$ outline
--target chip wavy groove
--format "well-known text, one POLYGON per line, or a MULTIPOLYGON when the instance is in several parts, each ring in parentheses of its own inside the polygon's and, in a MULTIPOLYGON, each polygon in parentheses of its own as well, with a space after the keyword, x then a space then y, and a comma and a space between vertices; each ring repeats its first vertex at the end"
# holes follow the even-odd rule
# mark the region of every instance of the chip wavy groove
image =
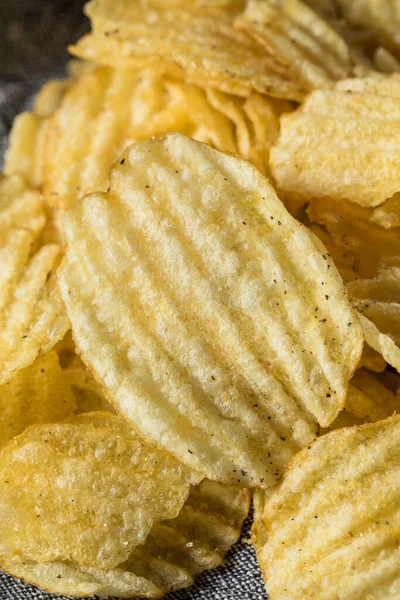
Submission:
POLYGON ((80 356, 99 381, 107 398, 147 440, 171 453, 212 480, 262 487, 274 483, 293 454, 315 436, 317 422, 328 425, 344 404, 347 385, 358 362, 362 347, 362 333, 356 311, 351 307, 339 275, 317 239, 289 215, 266 179, 252 165, 175 133, 162 139, 131 145, 111 171, 110 193, 88 195, 63 219, 67 251, 60 272, 60 284, 80 356))
POLYGON ((398 598, 400 585, 398 565, 400 553, 398 533, 400 521, 399 493, 400 489, 400 415, 371 424, 337 430, 321 437, 293 459, 280 483, 255 504, 257 528, 254 532, 258 558, 271 600, 291 600, 295 598, 330 600, 341 598, 360 600, 367 598, 398 598))
POLYGON ((352 63, 349 50, 345 41, 334 29, 311 8, 299 0, 250 0, 247 4, 245 10, 235 21, 235 25, 238 29, 247 33, 263 46, 267 52, 271 55, 287 69, 288 78, 299 83, 309 90, 322 88, 331 86, 333 81, 351 76, 352 63))

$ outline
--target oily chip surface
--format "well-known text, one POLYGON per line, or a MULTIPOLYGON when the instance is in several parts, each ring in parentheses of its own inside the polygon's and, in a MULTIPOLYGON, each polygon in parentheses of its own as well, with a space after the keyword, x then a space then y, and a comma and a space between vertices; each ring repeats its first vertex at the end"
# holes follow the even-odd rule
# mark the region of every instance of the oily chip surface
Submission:
POLYGON ((193 583, 195 577, 205 570, 215 568, 220 565, 227 551, 239 538, 241 527, 249 509, 249 494, 248 490, 204 480, 197 487, 192 487, 187 500, 177 517, 153 525, 145 543, 132 552, 129 559, 114 569, 105 569, 82 567, 67 561, 58 561, 43 563, 28 561, 17 556, 2 562, 2 567, 8 572, 53 593, 82 597, 95 595, 103 596, 160 598, 170 591, 188 587, 193 583))
POLYGON ((22 556, 31 561, 40 562, 70 560, 86 567, 113 568, 128 558, 133 548, 144 541, 154 521, 176 517, 187 497, 190 485, 199 482, 201 478, 174 459, 151 448, 137 437, 123 420, 109 413, 95 412, 77 416, 57 424, 33 425, 3 448, 0 454, 0 499, 1 531, 0 554, 6 557, 22 556))
POLYGON ((223 91, 247 97, 253 91, 281 98, 300 100, 306 92, 306 88, 288 78, 285 68, 250 37, 234 28, 234 20, 244 6, 244 2, 230 2, 225 6, 207 2, 177 3, 173 5, 162 3, 140 3, 130 0, 118 5, 110 0, 94 0, 86 5, 86 12, 91 21, 93 31, 69 49, 75 56, 100 64, 140 69, 150 66, 173 75, 184 77, 188 82, 214 87, 223 91))
POLYGON ((400 191, 399 169, 400 165, 399 154, 396 150, 400 136, 400 76, 394 75, 379 79, 351 79, 339 82, 333 90, 317 90, 310 94, 300 108, 292 114, 282 116, 280 137, 271 151, 271 169, 279 187, 288 191, 295 191, 309 197, 319 197, 329 196, 336 199, 346 199, 364 206, 377 206, 400 191))
POLYGON ((385 420, 357 427, 341 429, 327 434, 297 455, 290 465, 282 480, 265 500, 264 508, 259 501, 255 508, 262 510, 262 520, 265 530, 259 527, 256 532, 258 543, 258 558, 271 600, 290 600, 297 598, 328 600, 347 598, 354 600, 369 598, 398 598, 400 586, 398 565, 400 552, 398 533, 400 521, 399 493, 400 489, 400 415, 385 420))
POLYGON ((128 149, 111 172, 110 193, 88 195, 63 219, 67 251, 60 272, 60 283, 79 353, 101 384, 109 399, 144 437, 210 478, 223 482, 266 486, 276 481, 290 457, 315 436, 317 422, 328 426, 344 403, 347 387, 362 350, 362 333, 356 311, 351 307, 337 270, 316 238, 289 215, 266 179, 251 165, 178 134, 169 134, 165 139, 138 143, 128 149))
POLYGON ((64 378, 58 359, 57 353, 52 350, 47 353, 36 358, 32 365, 20 370, 11 380, 0 386, 0 447, 4 446, 12 438, 21 433, 30 425, 37 423, 46 423, 60 421, 72 415, 76 407, 76 403, 72 387, 64 378))

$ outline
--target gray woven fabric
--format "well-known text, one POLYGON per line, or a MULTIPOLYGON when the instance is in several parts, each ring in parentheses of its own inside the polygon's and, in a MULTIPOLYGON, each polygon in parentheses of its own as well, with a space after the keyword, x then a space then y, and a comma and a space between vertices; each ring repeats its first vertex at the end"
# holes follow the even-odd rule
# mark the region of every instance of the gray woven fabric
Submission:
MULTIPOLYGON (((34 95, 42 84, 49 78, 62 77, 64 65, 67 59, 66 46, 81 36, 88 27, 88 22, 82 14, 83 0, 0 0, 0 163, 6 147, 8 135, 14 116, 31 106, 34 95)), ((244 541, 249 537, 250 519, 247 519, 243 531, 242 540, 230 551, 221 567, 213 571, 206 572, 196 580, 196 584, 187 590, 168 594, 168 600, 266 600, 267 597, 252 546, 244 541)), ((59 598, 45 593, 32 586, 23 583, 0 572, 0 600, 49 600, 59 598)))

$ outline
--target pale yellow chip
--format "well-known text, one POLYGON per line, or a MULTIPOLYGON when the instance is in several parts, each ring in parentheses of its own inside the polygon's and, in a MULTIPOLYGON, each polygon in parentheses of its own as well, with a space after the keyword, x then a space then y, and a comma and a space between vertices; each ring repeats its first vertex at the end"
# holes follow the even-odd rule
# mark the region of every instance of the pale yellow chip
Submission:
POLYGON ((127 145, 135 141, 162 135, 170 131, 179 131, 224 151, 240 155, 253 162, 262 172, 267 170, 269 149, 279 131, 278 111, 291 108, 288 103, 278 105, 255 93, 244 99, 211 90, 207 92, 195 86, 171 77, 162 77, 153 71, 135 72, 129 69, 95 68, 78 79, 70 88, 52 121, 45 156, 44 188, 47 200, 54 206, 61 209, 71 207, 82 194, 95 191, 106 191, 108 186, 108 172, 112 164, 127 145))
POLYGON ((316 200, 312 200, 307 209, 308 215, 310 220, 324 227, 327 231, 312 227, 313 231, 319 236, 327 247, 345 280, 350 281, 356 277, 369 278, 376 276, 382 268, 394 266, 400 267, 400 231, 396 228, 386 229, 370 221, 372 209, 359 206, 353 202, 324 198, 316 200))
POLYGON ((63 337, 68 328, 68 322, 55 277, 60 251, 59 247, 55 244, 40 245, 39 237, 46 220, 42 200, 39 194, 28 189, 19 175, 0 179, 0 367, 0 385, 6 383, 18 370, 30 366, 40 351, 46 352, 63 337))
POLYGON ((381 354, 387 363, 388 363, 400 373, 400 347, 394 342, 392 338, 386 335, 379 330, 374 323, 364 316, 365 315, 360 314, 360 318, 363 329, 365 341, 375 350, 381 354))
POLYGON ((0 451, 0 557, 22 556, 29 561, 41 562, 69 560, 88 567, 113 568, 128 559, 133 548, 144 542, 154 522, 177 516, 188 495, 190 485, 197 483, 202 479, 173 458, 152 449, 135 435, 127 424, 120 418, 105 412, 96 412, 77 416, 58 424, 32 425, 0 451))
POLYGON ((23 227, 35 233, 40 232, 44 226, 46 220, 43 199, 40 193, 29 188, 21 177, 17 175, 7 177, 0 175, 0 244, 4 243, 7 234, 12 228, 19 227, 23 227))
POLYGON ((80 356, 104 388, 107 397, 144 437, 214 480, 266 486, 274 482, 293 453, 315 436, 316 421, 328 425, 343 405, 348 384, 362 352, 362 332, 356 311, 350 305, 342 281, 318 239, 289 215, 266 179, 250 164, 179 134, 170 134, 163 139, 131 145, 112 170, 110 193, 88 195, 63 218, 68 253, 59 273, 61 286, 80 356))
POLYGON ((290 79, 297 82, 309 90, 330 87, 333 81, 346 78, 351 75, 352 63, 349 49, 343 38, 322 18, 315 11, 300 0, 250 0, 247 4, 244 12, 235 20, 235 25, 238 29, 247 33, 263 46, 269 54, 284 66, 290 79))
POLYGON ((270 600, 314 599, 323 600, 349 599, 362 600, 368 598, 397 599, 399 595, 400 577, 399 571, 400 549, 398 533, 400 525, 400 415, 376 423, 334 431, 322 437, 295 457, 281 481, 263 501, 256 503, 256 518, 264 525, 264 536, 260 535, 260 526, 256 529, 257 554, 270 600))
POLYGON ((364 206, 376 206, 400 191, 400 156, 396 149, 396 140, 400 133, 400 76, 392 76, 381 80, 374 79, 347 80, 338 84, 334 90, 320 90, 312 92, 296 112, 281 117, 281 131, 279 139, 271 151, 271 170, 280 188, 313 197, 329 197, 347 199, 364 206))
POLYGON ((249 508, 249 494, 246 490, 205 480, 199 486, 191 488, 189 496, 179 515, 175 518, 153 525, 145 543, 134 550, 126 562, 113 569, 107 570, 81 567, 70 562, 38 563, 15 557, 2 562, 3 569, 27 581, 54 593, 71 595, 76 597, 97 595, 101 597, 110 595, 125 598, 137 597, 160 598, 169 591, 189 587, 196 576, 205 570, 215 568, 221 563, 226 552, 238 539, 241 527, 249 508))
POLYGON ((397 0, 389 0, 382 2, 382 0, 338 0, 338 4, 342 13, 353 25, 367 29, 382 43, 400 54, 400 41, 399 37, 400 25, 400 6, 397 0))
POLYGON ((400 193, 395 194, 381 205, 375 208, 371 216, 371 221, 375 222, 385 228, 400 227, 400 193))
POLYGON ((12 438, 21 433, 30 425, 37 423, 47 423, 59 421, 71 416, 76 408, 76 403, 72 388, 64 379, 56 351, 52 350, 46 354, 38 356, 32 365, 19 371, 9 382, 0 386, 0 447, 4 446, 12 438))
POLYGON ((357 279, 347 285, 354 306, 376 325, 381 332, 391 337, 397 345, 400 345, 400 267, 390 267, 380 271, 376 277, 369 279, 357 279))
POLYGON ((43 161, 44 151, 49 124, 49 118, 56 110, 69 85, 69 79, 50 81, 43 86, 37 95, 33 112, 24 112, 16 116, 13 122, 8 146, 4 160, 4 171, 7 175, 20 174, 33 189, 41 187, 43 180, 43 161))
POLYGON ((200 2, 170 4, 149 2, 145 4, 130 0, 123 3, 116 3, 109 0, 93 0, 86 7, 86 11, 91 20, 93 32, 69 49, 74 55, 87 60, 118 67, 142 68, 152 66, 160 71, 182 76, 189 82, 213 87, 229 93, 247 96, 253 91, 277 97, 300 100, 307 90, 300 84, 290 80, 281 64, 266 53, 262 47, 249 36, 234 29, 234 20, 244 6, 244 2, 230 2, 228 6, 219 6, 214 3, 200 2))

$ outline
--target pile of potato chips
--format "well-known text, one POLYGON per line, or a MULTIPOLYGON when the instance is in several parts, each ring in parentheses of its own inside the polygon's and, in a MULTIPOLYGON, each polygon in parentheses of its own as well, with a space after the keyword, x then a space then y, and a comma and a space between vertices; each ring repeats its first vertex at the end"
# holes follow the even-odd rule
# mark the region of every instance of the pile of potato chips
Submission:
POLYGON ((199 573, 218 566, 239 535, 253 495, 255 512, 253 540, 270 600, 400 598, 400 346, 400 10, 396 0, 247 0, 91 0, 86 8, 93 30, 70 49, 79 60, 70 62, 66 79, 45 84, 31 112, 19 115, 13 124, 0 183, 0 567, 5 571, 55 594, 155 598, 191 585, 199 573))

